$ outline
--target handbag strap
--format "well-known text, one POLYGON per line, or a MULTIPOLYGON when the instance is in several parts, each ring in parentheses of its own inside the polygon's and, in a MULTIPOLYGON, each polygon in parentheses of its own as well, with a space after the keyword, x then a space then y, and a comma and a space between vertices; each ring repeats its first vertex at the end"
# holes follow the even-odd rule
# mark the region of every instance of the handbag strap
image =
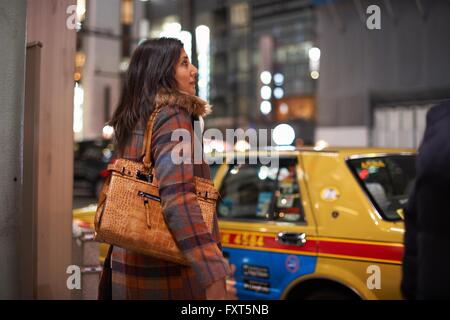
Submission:
POLYGON ((154 122, 156 118, 157 115, 161 109, 160 106, 153 111, 148 120, 144 137, 143 147, 142 149, 143 161, 144 167, 150 171, 151 171, 152 167, 151 150, 152 134, 154 122))

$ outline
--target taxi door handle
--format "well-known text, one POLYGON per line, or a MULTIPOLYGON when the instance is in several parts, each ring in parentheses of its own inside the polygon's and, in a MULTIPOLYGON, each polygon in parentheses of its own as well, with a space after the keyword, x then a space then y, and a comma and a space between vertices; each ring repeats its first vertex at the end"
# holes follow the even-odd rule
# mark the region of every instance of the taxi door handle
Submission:
POLYGON ((302 246, 306 245, 306 234, 304 233, 297 233, 281 232, 277 234, 276 240, 279 242, 283 244, 302 246))

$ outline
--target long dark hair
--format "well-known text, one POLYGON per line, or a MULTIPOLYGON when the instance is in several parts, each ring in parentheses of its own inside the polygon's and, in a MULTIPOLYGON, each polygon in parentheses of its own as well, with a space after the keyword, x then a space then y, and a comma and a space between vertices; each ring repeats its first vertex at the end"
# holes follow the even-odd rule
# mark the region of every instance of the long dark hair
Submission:
POLYGON ((169 92, 175 90, 177 86, 175 78, 175 66, 179 59, 184 44, 179 40, 172 38, 147 39, 137 47, 132 56, 125 77, 118 106, 113 115, 112 119, 109 124, 114 127, 116 148, 118 149, 119 154, 123 152, 128 141, 138 121, 144 121, 146 123, 154 108, 154 100, 158 90, 163 89, 169 92))

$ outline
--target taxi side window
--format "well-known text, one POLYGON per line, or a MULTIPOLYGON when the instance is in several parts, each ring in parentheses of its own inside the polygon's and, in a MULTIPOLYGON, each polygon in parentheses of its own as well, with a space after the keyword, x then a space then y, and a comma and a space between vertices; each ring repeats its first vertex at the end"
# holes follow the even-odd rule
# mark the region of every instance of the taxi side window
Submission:
POLYGON ((248 220, 272 220, 290 222, 296 222, 303 221, 303 211, 301 207, 300 194, 296 172, 296 159, 280 159, 279 166, 255 164, 235 164, 230 164, 228 172, 223 181, 220 192, 221 194, 221 200, 218 204, 217 211, 219 217, 226 218, 248 220))
POLYGON ((304 215, 302 206, 297 174, 296 167, 297 162, 296 159, 280 159, 280 166, 277 177, 277 184, 275 192, 275 202, 273 219, 277 221, 294 222, 304 222, 304 215))
POLYGON ((273 195, 278 168, 271 169, 267 166, 256 164, 248 164, 246 160, 246 164, 230 164, 228 172, 222 184, 220 192, 222 198, 218 205, 218 217, 240 219, 245 219, 266 220, 270 218, 270 207, 273 195))

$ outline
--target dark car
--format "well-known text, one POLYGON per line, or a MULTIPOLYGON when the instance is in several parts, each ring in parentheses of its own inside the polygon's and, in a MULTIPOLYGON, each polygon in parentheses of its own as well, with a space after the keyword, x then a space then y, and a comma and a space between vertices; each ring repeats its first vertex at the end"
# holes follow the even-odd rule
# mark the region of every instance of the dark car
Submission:
POLYGON ((108 175, 107 168, 108 163, 114 158, 114 147, 111 140, 101 139, 94 140, 85 140, 80 142, 76 142, 74 148, 74 188, 87 188, 91 194, 97 198, 101 189, 104 178, 108 175))

